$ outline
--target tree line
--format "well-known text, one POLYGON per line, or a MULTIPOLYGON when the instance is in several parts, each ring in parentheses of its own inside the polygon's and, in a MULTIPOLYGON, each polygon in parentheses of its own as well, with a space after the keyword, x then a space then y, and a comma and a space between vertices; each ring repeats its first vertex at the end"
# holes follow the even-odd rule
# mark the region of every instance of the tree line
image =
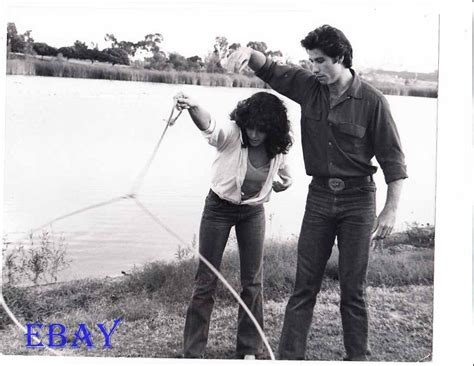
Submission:
MULTIPOLYGON (((88 45, 84 42, 76 40, 72 46, 65 46, 58 48, 51 46, 44 42, 37 42, 33 39, 31 29, 22 34, 17 31, 15 23, 7 23, 7 52, 20 53, 42 56, 47 56, 71 59, 88 60, 92 63, 97 62, 133 66, 157 70, 165 70, 223 73, 224 71, 219 61, 234 50, 240 47, 240 43, 230 43, 226 37, 217 36, 211 50, 203 59, 199 56, 185 57, 175 52, 166 53, 162 47, 163 35, 159 33, 152 33, 145 35, 144 39, 136 42, 120 40, 113 34, 106 34, 104 40, 108 42, 111 46, 100 50, 97 44, 88 45), (143 56, 138 59, 136 55, 143 56)), ((273 51, 268 49, 267 43, 260 41, 251 41, 245 45, 257 50, 274 59, 283 60, 283 53, 279 50, 273 51)), ((306 61, 301 61, 300 66, 307 67, 306 61)))

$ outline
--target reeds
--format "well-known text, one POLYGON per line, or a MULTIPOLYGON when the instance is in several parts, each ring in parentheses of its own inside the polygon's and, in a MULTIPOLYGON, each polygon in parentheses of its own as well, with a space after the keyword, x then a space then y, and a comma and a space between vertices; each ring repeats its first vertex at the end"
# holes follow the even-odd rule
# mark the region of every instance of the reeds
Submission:
POLYGON ((438 94, 437 86, 419 85, 406 85, 395 83, 386 82, 382 82, 375 80, 370 81, 370 83, 384 94, 386 95, 409 96, 423 97, 432 98, 437 98, 438 94))
POLYGON ((265 88, 264 82, 255 77, 249 77, 237 74, 226 74, 183 71, 162 71, 132 68, 128 67, 99 64, 88 64, 70 62, 59 60, 60 59, 47 61, 38 59, 16 60, 9 59, 7 62, 7 74, 14 75, 30 75, 59 77, 82 78, 114 80, 148 82, 174 84, 186 84, 208 86, 233 87, 265 88))
MULTIPOLYGON (((183 71, 164 71, 152 70, 100 63, 87 64, 83 62, 78 63, 57 58, 49 60, 44 60, 31 57, 21 59, 7 59, 7 75, 27 75, 61 77, 98 79, 176 84, 184 84, 219 87, 267 88, 266 84, 256 77, 239 74, 229 74, 183 71)), ((411 84, 407 85, 398 83, 373 79, 370 83, 385 95, 413 96, 437 98, 438 93, 436 85, 421 85, 411 84)))

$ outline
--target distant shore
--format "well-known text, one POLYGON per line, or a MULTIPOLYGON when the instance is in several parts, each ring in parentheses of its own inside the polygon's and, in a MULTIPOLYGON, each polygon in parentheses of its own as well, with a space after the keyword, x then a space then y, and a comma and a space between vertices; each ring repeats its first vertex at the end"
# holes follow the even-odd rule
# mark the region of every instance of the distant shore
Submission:
MULTIPOLYGON (((148 82, 175 84, 186 84, 207 86, 257 88, 265 88, 269 87, 257 77, 238 74, 230 74, 186 71, 160 71, 96 62, 92 64, 88 61, 68 60, 52 57, 43 59, 29 56, 31 57, 7 59, 6 71, 7 75, 23 75, 80 78, 148 82)), ((437 83, 419 80, 410 81, 394 77, 387 74, 363 74, 362 77, 368 81, 383 93, 387 95, 410 96, 437 98, 437 83)))

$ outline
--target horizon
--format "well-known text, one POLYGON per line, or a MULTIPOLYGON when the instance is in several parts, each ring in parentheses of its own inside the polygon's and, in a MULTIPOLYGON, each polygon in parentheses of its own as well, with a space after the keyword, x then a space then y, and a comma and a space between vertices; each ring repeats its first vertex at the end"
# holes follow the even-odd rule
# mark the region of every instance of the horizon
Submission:
POLYGON ((230 44, 239 43, 244 46, 251 41, 264 41, 270 50, 279 50, 284 54, 284 58, 296 63, 307 58, 306 52, 300 45, 300 41, 309 31, 322 24, 330 24, 340 29, 346 34, 354 49, 354 69, 381 69, 387 71, 429 73, 438 72, 438 14, 428 10, 415 8, 408 13, 394 6, 372 7, 365 5, 344 5, 346 12, 341 13, 338 7, 328 5, 318 12, 305 3, 292 4, 289 0, 276 1, 270 10, 264 3, 251 4, 245 1, 228 0, 219 4, 211 1, 194 2, 185 0, 149 2, 143 0, 132 4, 120 0, 113 4, 106 0, 94 3, 72 1, 64 4, 54 0, 42 5, 28 1, 10 1, 7 5, 6 22, 14 22, 20 35, 31 29, 34 42, 43 42, 55 47, 72 46, 76 39, 90 46, 93 41, 101 49, 109 47, 104 38, 107 33, 114 34, 119 41, 139 42, 149 33, 160 33, 164 39, 160 46, 165 53, 177 53, 185 57, 199 56, 203 59, 211 51, 216 37, 225 36, 230 44), (364 26, 355 21, 357 13, 366 18, 364 26), (278 25, 291 22, 291 30, 278 25), (402 15, 405 26, 399 25, 402 15), (383 32, 374 32, 374 29, 383 29, 383 32), (84 19, 89 19, 85 27, 84 19), (253 13, 247 12, 250 6, 253 13))

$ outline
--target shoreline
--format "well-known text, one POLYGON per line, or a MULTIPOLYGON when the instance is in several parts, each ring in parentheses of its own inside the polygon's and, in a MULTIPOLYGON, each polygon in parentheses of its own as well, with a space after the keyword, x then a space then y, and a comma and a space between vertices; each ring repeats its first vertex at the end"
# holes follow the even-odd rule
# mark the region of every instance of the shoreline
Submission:
MULTIPOLYGON (((163 71, 121 66, 97 62, 92 64, 83 62, 53 58, 46 60, 30 56, 22 58, 8 58, 6 64, 6 75, 42 76, 108 80, 134 81, 158 83, 194 85, 217 87, 257 88, 266 89, 270 88, 264 82, 255 76, 247 76, 242 74, 216 73, 188 71, 163 71)), ((386 74, 380 75, 362 72, 360 76, 386 95, 409 96, 433 98, 438 98, 438 85, 434 82, 403 79, 386 74)))

